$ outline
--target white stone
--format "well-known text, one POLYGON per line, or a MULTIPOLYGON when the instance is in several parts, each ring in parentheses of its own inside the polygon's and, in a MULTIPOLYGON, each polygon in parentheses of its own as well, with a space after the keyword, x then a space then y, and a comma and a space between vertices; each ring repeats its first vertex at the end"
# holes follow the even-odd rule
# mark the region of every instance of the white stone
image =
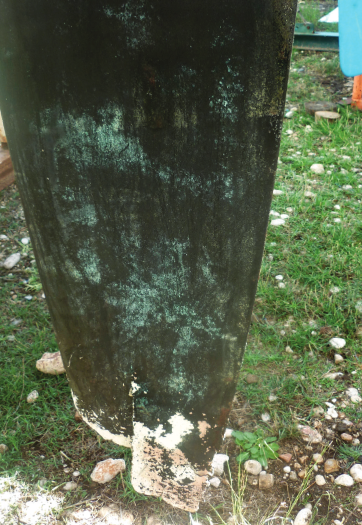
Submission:
POLYGON ((294 208, 288 207, 286 209, 287 212, 292 213, 293 213, 294 210, 292 209, 294 208))
POLYGON ((224 439, 231 437, 232 437, 233 429, 227 428, 226 427, 224 434, 224 439))
POLYGON ((24 298, 29 301, 33 299, 33 296, 29 295, 26 295, 24 298))
POLYGON ((331 287, 330 290, 330 292, 334 294, 335 293, 339 293, 340 291, 340 289, 339 288, 335 286, 336 287, 331 287))
POLYGON ((31 238, 25 237, 21 239, 21 243, 25 245, 29 244, 30 239, 31 238))
POLYGON ((354 438, 352 442, 353 447, 354 446, 358 446, 360 444, 360 440, 358 438, 354 438))
POLYGON ((335 419, 336 418, 338 418, 338 413, 335 408, 328 408, 327 413, 330 416, 335 419))
POLYGON ((219 478, 215 477, 211 479, 210 480, 209 482, 212 487, 217 488, 220 486, 221 480, 219 478))
POLYGON ((20 253, 16 253, 11 255, 4 261, 3 266, 3 267, 9 270, 10 269, 11 269, 18 264, 19 260, 20 262, 21 255, 20 253))
POLYGON ((274 483, 274 478, 273 474, 263 473, 261 473, 259 477, 259 488, 262 489, 268 489, 273 487, 274 483))
POLYGON ((308 198, 312 198, 315 197, 315 194, 310 191, 305 191, 304 196, 308 198))
POLYGON ((336 223, 341 223, 342 222, 340 218, 336 218, 332 221, 336 223))
POLYGON ((354 481, 352 477, 350 475, 346 474, 343 474, 335 478, 334 483, 338 485, 343 486, 349 487, 354 485, 354 481))
POLYGON ((279 282, 278 285, 279 288, 282 289, 286 288, 286 284, 283 282, 279 282))
POLYGON ((343 374, 342 372, 339 372, 335 373, 328 373, 323 376, 325 378, 329 379, 334 380, 339 377, 343 376, 343 374))
POLYGON ((280 217, 283 219, 288 219, 289 217, 289 215, 284 213, 285 214, 281 214, 280 217))
POLYGON ((337 337, 333 337, 329 342, 330 346, 335 349, 341 349, 345 347, 346 343, 345 339, 337 337))
POLYGON ((288 118, 289 119, 293 117, 294 113, 293 111, 289 111, 285 113, 285 118, 288 118))
POLYGON ((275 276, 275 279, 279 281, 282 281, 283 280, 283 276, 282 275, 279 275, 275 276))
POLYGON ((294 525, 309 525, 310 521, 312 517, 312 512, 309 508, 305 508, 301 510, 300 510, 297 515, 294 521, 294 525))
POLYGON ((273 195, 280 195, 284 193, 282 190, 280 190, 274 189, 273 191, 273 195))
POLYGON ((290 353, 290 354, 294 353, 290 346, 286 346, 285 351, 287 352, 285 353, 290 353))
POLYGON ((262 470, 262 466, 258 461, 254 460, 247 460, 244 465, 245 471, 249 474, 256 476, 259 475, 262 470))
POLYGON ((360 464, 355 464, 350 470, 350 474, 354 480, 355 481, 360 483, 361 481, 362 483, 362 465, 360 464))
POLYGON ((324 166, 321 164, 315 163, 317 164, 312 164, 312 166, 310 168, 311 171, 316 174, 320 174, 324 173, 324 166))
POLYGON ((32 403, 36 401, 39 396, 39 393, 35 390, 31 392, 30 392, 27 397, 27 401, 28 403, 32 403))
POLYGON ((8 446, 4 444, 0 444, 0 454, 5 454, 8 450, 8 446))
POLYGON ((324 413, 324 409, 322 407, 318 406, 313 408, 313 415, 318 416, 322 416, 324 413))
POLYGON ((271 417, 269 413, 263 413, 261 416, 261 418, 263 422, 267 422, 270 421, 271 417))
POLYGON ((212 472, 214 476, 220 476, 223 474, 224 470, 224 464, 229 460, 229 456, 225 454, 215 454, 214 458, 213 458, 211 466, 212 468, 212 472))
POLYGON ((273 394, 270 394, 270 396, 268 398, 269 401, 272 402, 277 400, 277 396, 273 394))
POLYGON ((350 398, 353 403, 358 403, 362 401, 362 400, 357 389, 352 387, 350 388, 348 388, 345 393, 350 398))
POLYGON ((36 363, 36 367, 39 371, 47 374, 56 375, 60 374, 65 373, 65 370, 60 352, 59 351, 54 353, 47 353, 49 352, 44 353, 42 357, 36 363))
POLYGON ((358 506, 362 506, 362 493, 360 493, 355 496, 355 505, 358 506))
POLYGON ((73 477, 79 477, 81 475, 79 471, 74 471, 73 473, 73 477))
POLYGON ((62 488, 63 491, 73 491, 77 489, 77 483, 73 482, 67 482, 62 488))
POLYGON ((316 462, 314 463, 320 464, 324 462, 322 454, 318 453, 314 453, 316 454, 313 454, 313 460, 316 462))
POLYGON ((270 224, 273 226, 280 226, 285 224, 285 220, 283 219, 273 219, 270 224))
POLYGON ((118 474, 125 471, 126 469, 125 461, 122 459, 114 459, 110 458, 99 463, 98 462, 91 475, 91 479, 96 482, 103 484, 108 482, 114 478, 118 474))
POLYGON ((334 207, 336 210, 340 210, 341 208, 341 206, 337 204, 338 205, 334 205, 334 207))
POLYGON ((326 482, 325 478, 321 475, 316 475, 315 480, 315 481, 318 486, 322 486, 326 484, 326 482))
POLYGON ((339 354, 335 354, 334 357, 335 364, 339 364, 343 362, 344 360, 343 356, 339 354))
POLYGON ((0 240, 8 240, 8 236, 4 235, 6 234, 1 234, 0 236, 0 240))
POLYGON ((354 188, 350 185, 344 185, 343 184, 342 189, 347 190, 351 190, 354 188))
MULTIPOLYGON (((271 210, 269 214, 270 215, 278 217, 280 216, 280 213, 277 212, 273 210, 271 210)), ((276 189, 275 191, 277 191, 276 189)))
POLYGON ((284 472, 288 474, 291 472, 291 467, 289 466, 285 466, 283 469, 284 472))

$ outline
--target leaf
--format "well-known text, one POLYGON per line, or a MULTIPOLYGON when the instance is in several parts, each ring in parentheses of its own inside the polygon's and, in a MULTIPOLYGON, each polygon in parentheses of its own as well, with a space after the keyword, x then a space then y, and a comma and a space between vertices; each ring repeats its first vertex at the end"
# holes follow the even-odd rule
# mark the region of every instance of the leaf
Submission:
POLYGON ((263 467, 267 467, 268 466, 267 459, 261 455, 258 458, 258 460, 263 467))
POLYGON ((233 431, 232 434, 233 437, 238 440, 243 441, 245 440, 244 432, 238 431, 233 431))
POLYGON ((271 443, 277 440, 277 438, 275 437, 269 437, 265 439, 266 444, 267 443, 271 443))
POLYGON ((236 461, 240 463, 242 463, 246 461, 249 457, 249 453, 247 452, 243 452, 236 457, 236 461))
POLYGON ((251 442, 254 443, 257 439, 255 434, 250 432, 244 432, 245 439, 246 439, 251 442))
POLYGON ((250 447, 250 453, 253 454, 258 454, 259 452, 259 448, 254 446, 253 445, 251 449, 250 447))
POLYGON ((245 450, 249 450, 253 447, 253 443, 246 443, 244 442, 242 446, 243 449, 245 450))
POLYGON ((270 450, 266 450, 265 452, 265 456, 270 459, 275 459, 279 456, 276 453, 270 450))
POLYGON ((265 448, 270 449, 274 451, 275 453, 280 448, 278 444, 276 443, 272 443, 265 448))

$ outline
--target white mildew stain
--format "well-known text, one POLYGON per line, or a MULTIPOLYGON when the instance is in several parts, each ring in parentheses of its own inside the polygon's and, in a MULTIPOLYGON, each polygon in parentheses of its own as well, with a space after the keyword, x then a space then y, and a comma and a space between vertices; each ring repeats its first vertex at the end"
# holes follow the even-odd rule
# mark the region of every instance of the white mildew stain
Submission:
POLYGON ((97 422, 98 416, 94 411, 92 416, 92 420, 91 422, 89 414, 85 415, 84 411, 79 408, 77 402, 77 396, 72 392, 73 401, 76 409, 81 415, 84 421, 104 439, 112 441, 120 446, 130 448, 132 443, 132 438, 129 436, 124 436, 121 434, 117 435, 112 433, 103 427, 97 422))
POLYGON ((97 284, 101 283, 101 274, 99 269, 100 265, 100 261, 97 255, 89 249, 84 248, 79 250, 78 250, 77 254, 82 266, 81 266, 86 276, 92 283, 97 284))

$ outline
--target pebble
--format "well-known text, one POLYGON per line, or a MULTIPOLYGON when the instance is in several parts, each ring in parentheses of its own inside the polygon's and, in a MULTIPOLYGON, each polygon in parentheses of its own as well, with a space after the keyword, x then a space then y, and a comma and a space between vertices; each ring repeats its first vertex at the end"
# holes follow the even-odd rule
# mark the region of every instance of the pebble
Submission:
POLYGON ((288 207, 287 206, 286 211, 290 212, 288 213, 293 213, 294 210, 292 209, 294 208, 288 207))
POLYGON ((126 467, 124 459, 114 459, 110 458, 99 463, 98 462, 91 475, 91 479, 96 482, 101 484, 106 483, 113 479, 118 473, 126 471, 126 467))
POLYGON ((326 484, 326 482, 325 478, 321 475, 316 475, 315 480, 315 481, 318 486, 322 486, 326 484))
POLYGON ((291 463, 290 462, 292 458, 292 454, 288 453, 284 453, 279 455, 279 459, 280 459, 287 463, 291 463))
POLYGON ((280 195, 284 193, 282 190, 280 190, 274 189, 273 191, 273 195, 280 195))
POLYGON ((38 485, 42 488, 44 488, 48 482, 48 480, 44 478, 43 478, 38 481, 38 485))
POLYGON ((21 255, 20 253, 16 253, 11 255, 4 261, 3 266, 3 267, 9 270, 10 269, 11 269, 18 264, 19 260, 20 262, 21 255))
POLYGON ((259 481, 259 477, 258 476, 248 475, 247 477, 247 481, 249 485, 256 486, 258 486, 259 481))
POLYGON ((209 484, 210 482, 210 486, 214 487, 212 488, 218 488, 220 486, 221 480, 217 477, 213 477, 215 478, 210 479, 209 484))
POLYGON ((322 454, 316 453, 317 454, 313 454, 313 457, 312 455, 314 462, 315 460, 315 463, 319 464, 323 463, 323 458, 322 454))
POLYGON ((346 190, 350 190, 354 188, 350 185, 344 185, 343 184, 342 189, 346 190))
POLYGON ((286 131, 287 136, 288 135, 292 135, 293 134, 293 130, 289 129, 287 130, 286 131))
POLYGON ((308 426, 301 426, 299 427, 302 439, 312 444, 317 444, 321 442, 323 438, 321 434, 316 430, 315 430, 308 426))
POLYGON ((244 467, 247 473, 255 476, 259 475, 262 470, 262 466, 259 461, 253 460, 249 460, 245 462, 244 467))
POLYGON ((303 469, 298 473, 298 477, 301 477, 299 478, 304 479, 306 475, 306 471, 307 470, 303 469))
POLYGON ((233 429, 227 428, 226 427, 224 434, 224 439, 232 437, 233 431, 233 429))
POLYGON ((335 349, 341 349, 345 347, 346 343, 345 339, 337 337, 333 338, 329 341, 330 346, 335 349))
POLYGON ((353 439, 353 438, 350 434, 346 433, 342 433, 340 437, 341 437, 342 440, 348 443, 351 443, 353 439))
POLYGON ((286 346, 285 351, 287 352, 285 353, 289 353, 292 354, 293 352, 293 351, 290 346, 286 346))
POLYGON ((212 472, 214 476, 220 476, 223 474, 224 470, 224 464, 229 460, 229 456, 225 454, 215 454, 214 458, 213 458, 211 466, 212 468, 212 472))
POLYGON ((283 276, 282 275, 279 275, 275 276, 275 279, 279 281, 282 281, 283 280, 283 276))
POLYGON ((282 214, 279 216, 283 219, 288 219, 289 217, 289 215, 287 214, 282 214))
POLYGON ((259 477, 259 488, 262 489, 268 489, 273 487, 274 483, 274 478, 273 474, 269 474, 265 473, 266 474, 261 474, 259 477))
POLYGON ((286 285, 284 282, 279 282, 278 284, 278 288, 283 289, 287 286, 286 285))
POLYGON ((343 486, 349 487, 354 485, 354 481, 352 477, 350 475, 346 474, 343 474, 339 476, 334 480, 334 483, 338 485, 343 486))
POLYGON ((25 245, 29 244, 30 239, 31 238, 25 237, 21 239, 21 243, 25 245))
POLYGON ((338 418, 338 413, 335 408, 331 407, 329 409, 328 407, 327 414, 330 416, 335 419, 336 418, 338 418))
POLYGON ((332 473, 333 472, 337 472, 340 468, 339 462, 337 460, 333 459, 328 459, 324 464, 324 471, 328 474, 332 473))
POLYGON ((6 234, 1 234, 0 236, 0 240, 8 240, 8 236, 4 235, 6 234))
POLYGON ((309 525, 310 521, 312 517, 312 512, 309 508, 305 508, 301 510, 300 510, 297 515, 294 521, 294 525, 309 525))
POLYGON ((0 444, 0 454, 5 454, 8 450, 8 446, 4 444, 0 444))
POLYGON ((288 118, 289 119, 293 117, 294 113, 293 111, 289 111, 285 113, 285 118, 288 118))
POLYGON ((53 375, 57 375, 65 373, 65 370, 60 352, 59 351, 54 353, 50 353, 46 352, 42 356, 36 363, 36 367, 40 372, 53 375))
POLYGON ((295 471, 291 471, 289 477, 290 480, 293 481, 297 481, 297 475, 295 471))
POLYGON ((318 406, 313 408, 313 415, 318 416, 322 416, 324 413, 324 409, 322 407, 318 406))
POLYGON ((30 403, 34 403, 37 399, 39 396, 39 395, 38 391, 34 390, 35 391, 30 392, 27 397, 27 402, 30 403))
POLYGON ((268 398, 269 401, 272 402, 277 400, 277 396, 273 394, 270 394, 270 396, 268 398))
POLYGON ((258 383, 257 382, 259 381, 259 377, 253 374, 247 374, 246 378, 245 379, 248 384, 258 383))
POLYGON ((270 224, 273 226, 280 226, 285 224, 285 220, 283 219, 276 219, 272 220, 270 224))
POLYGON ((350 398, 353 403, 358 403, 362 401, 362 399, 359 395, 359 393, 357 389, 352 387, 350 388, 348 388, 345 393, 350 398))
POLYGON ((358 446, 360 444, 360 440, 358 438, 354 438, 352 442, 353 447, 354 446, 358 446))
POLYGON ((335 364, 338 364, 344 361, 344 360, 343 356, 339 354, 335 354, 334 357, 335 364))
POLYGON ((289 466, 285 466, 283 469, 284 472, 288 474, 291 472, 291 467, 289 466))
POLYGON ((334 380, 339 377, 343 376, 343 374, 342 372, 339 372, 335 373, 328 373, 323 376, 325 378, 329 379, 334 380))
POLYGON ((29 295, 26 295, 24 298, 29 301, 33 299, 33 296, 29 295))
POLYGON ((338 293, 340 292, 340 288, 339 288, 335 286, 330 288, 330 292, 333 294, 334 293, 338 293))
POLYGON ((337 204, 338 205, 334 205, 334 207, 336 210, 340 210, 341 208, 341 206, 337 204))
POLYGON ((336 223, 341 223, 342 222, 340 218, 336 218, 332 221, 336 223))
POLYGON ((82 474, 78 471, 74 471, 73 473, 73 477, 78 477, 82 474))
POLYGON ((355 496, 355 505, 358 506, 362 506, 362 493, 360 493, 355 496))
POLYGON ((77 483, 73 482, 67 482, 62 488, 63 491, 72 491, 77 489, 77 483))
POLYGON ((310 191, 305 191, 304 196, 310 198, 316 197, 315 196, 315 194, 310 191))
POLYGON ((269 413, 263 413, 261 416, 262 421, 265 422, 269 422, 271 419, 271 417, 269 413))
POLYGON ((321 164, 315 163, 317 164, 312 164, 310 168, 311 172, 316 174, 320 174, 324 173, 324 166, 321 164))
POLYGON ((360 483, 361 481, 362 483, 362 465, 360 464, 355 464, 350 470, 350 474, 354 480, 355 481, 360 483))

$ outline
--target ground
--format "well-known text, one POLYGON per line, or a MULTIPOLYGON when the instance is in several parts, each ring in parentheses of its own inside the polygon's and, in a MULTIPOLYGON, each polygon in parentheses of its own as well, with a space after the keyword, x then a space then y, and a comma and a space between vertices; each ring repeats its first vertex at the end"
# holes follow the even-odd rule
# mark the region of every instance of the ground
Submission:
MULTIPOLYGON (((273 199, 271 221, 284 213, 289 216, 281 226, 269 226, 250 333, 239 384, 228 426, 234 430, 263 431, 265 436, 276 436, 280 454, 290 452, 293 456, 289 465, 296 473, 306 469, 305 477, 292 482, 282 469, 288 464, 279 459, 269 460, 268 471, 275 475, 275 486, 265 492, 250 484, 236 460, 240 451, 233 438, 226 440, 222 451, 231 457, 219 489, 208 488, 197 515, 190 516, 154 498, 146 498, 132 490, 128 471, 104 486, 92 483, 90 474, 96 462, 111 457, 124 457, 130 467, 130 452, 101 439, 81 421, 76 421, 68 384, 64 376, 46 376, 35 369, 35 362, 45 352, 55 352, 57 348, 30 244, 21 241, 28 236, 16 184, 0 193, 0 233, 8 238, 0 239, 0 262, 16 251, 22 254, 20 263, 10 271, 0 268, 0 344, 5 350, 0 355, 0 442, 9 448, 0 458, 0 515, 4 524, 22 524, 107 523, 96 514, 102 506, 114 503, 132 515, 136 524, 144 525, 151 516, 157 517, 159 523, 181 525, 192 522, 222 524, 235 517, 234 524, 292 523, 289 519, 308 503, 312 506, 314 524, 331 525, 336 519, 348 525, 362 524, 362 513, 353 500, 362 487, 338 488, 327 474, 325 486, 316 486, 312 455, 318 452, 340 461, 340 470, 332 476, 343 474, 358 457, 360 448, 344 445, 341 436, 343 430, 362 442, 360 403, 351 403, 345 392, 350 386, 361 389, 362 285, 362 226, 361 215, 362 185, 362 115, 346 106, 339 106, 340 120, 332 125, 323 121, 316 124, 313 117, 305 112, 303 103, 313 100, 339 101, 351 95, 352 79, 345 79, 339 69, 338 54, 301 52, 294 50, 287 99, 287 110, 294 108, 291 119, 285 119, 275 188, 281 191, 273 199), (302 440, 298 425, 313 427, 321 434, 323 442, 311 445, 302 440), (335 352, 329 343, 332 337, 345 338, 341 364, 334 364, 335 352), (79 470, 78 491, 64 493, 60 488, 79 470), (32 389, 39 392, 39 399, 31 405, 25 401, 32 389), (336 405, 337 417, 328 418, 326 402, 336 405), (324 173, 314 174, 310 168, 315 163, 324 165, 324 173), (316 416, 312 410, 322 406, 324 414, 316 416), (341 372, 336 379, 327 378, 327 373, 341 372), (348 420, 353 424, 343 428, 342 420, 348 420)), ((323 464, 317 471, 323 474, 323 464)))

